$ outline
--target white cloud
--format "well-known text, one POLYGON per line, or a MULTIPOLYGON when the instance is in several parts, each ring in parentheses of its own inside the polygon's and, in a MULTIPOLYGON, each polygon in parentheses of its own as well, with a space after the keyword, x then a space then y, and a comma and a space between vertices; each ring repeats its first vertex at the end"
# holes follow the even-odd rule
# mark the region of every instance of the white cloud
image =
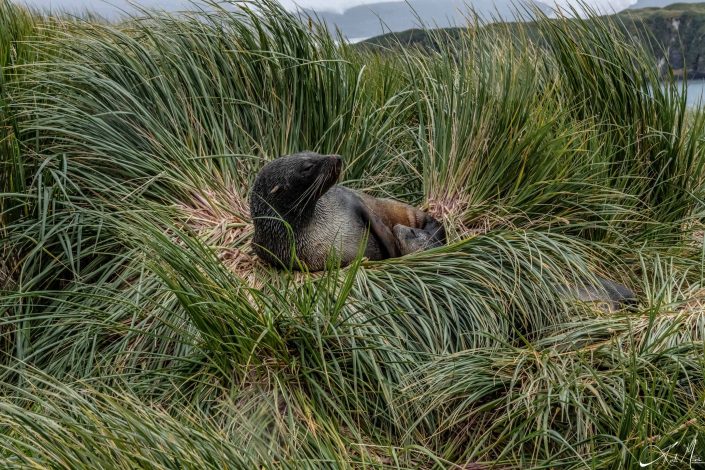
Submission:
MULTIPOLYGON (((297 6, 341 13, 346 9, 356 6, 365 4, 376 3, 383 1, 405 1, 403 0, 279 0, 287 9, 292 9, 297 6)), ((543 0, 543 3, 551 5, 555 4, 562 7, 573 7, 580 10, 580 4, 585 3, 598 11, 607 12, 619 11, 635 4, 638 0, 543 0)), ((472 0, 468 0, 467 3, 472 4, 472 0)))
POLYGON ((133 11, 132 5, 137 5, 153 9, 180 10, 187 10, 192 3, 188 0, 78 0, 13 0, 17 3, 20 3, 37 8, 55 11, 68 11, 73 13, 77 13, 87 11, 91 11, 110 16, 118 14, 122 11, 133 11))
MULTIPOLYGON (((188 9, 190 0, 135 0, 131 2, 125 0, 15 0, 39 8, 65 9, 71 11, 78 11, 90 9, 102 12, 113 12, 128 9, 130 2, 150 8, 160 8, 174 10, 188 9)), ((286 8, 293 9, 297 6, 322 10, 340 12, 355 6, 383 1, 404 1, 402 0, 279 0, 286 8)), ((607 12, 618 11, 636 3, 636 0, 587 0, 586 3, 601 11, 607 12)), ((580 0, 543 0, 547 4, 557 4, 564 7, 572 5, 578 8, 581 2, 580 0)))
POLYGON ((556 5, 559 7, 572 7, 581 12, 583 3, 587 5, 591 8, 603 13, 611 13, 620 11, 638 2, 635 0, 590 0, 586 1, 576 0, 554 0, 550 1, 542 1, 549 5, 556 5))
POLYGON ((404 1, 402 0, 280 0, 280 2, 286 9, 294 9, 298 6, 299 7, 336 12, 341 13, 350 8, 361 5, 367 4, 378 3, 382 1, 404 1))
MULTIPOLYGON (((126 10, 130 10, 130 4, 142 6, 148 8, 172 10, 186 10, 193 3, 201 3, 197 0, 193 1, 187 0, 14 0, 19 3, 23 3, 34 7, 58 10, 79 11, 92 10, 102 12, 126 10)), ((382 1, 404 1, 402 0, 279 0, 287 9, 294 10, 298 6, 342 13, 345 9, 368 3, 376 3, 382 1)))

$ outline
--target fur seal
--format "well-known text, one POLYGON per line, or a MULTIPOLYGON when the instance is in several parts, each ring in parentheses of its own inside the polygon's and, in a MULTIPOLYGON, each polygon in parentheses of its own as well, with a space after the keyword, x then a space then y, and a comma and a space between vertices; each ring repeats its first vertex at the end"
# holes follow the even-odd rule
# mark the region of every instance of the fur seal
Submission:
MULTIPOLYGON (((556 289, 564 297, 581 302, 594 304, 598 308, 607 312, 614 312, 626 307, 630 308, 635 306, 637 301, 636 294, 626 286, 598 276, 594 276, 594 282, 586 281, 574 286, 559 285, 556 289)), ((425 230, 401 225, 394 225, 393 230, 401 256, 441 246, 433 237, 431 233, 425 230)))
POLYGON ((371 261, 402 256, 392 229, 397 224, 428 231, 435 243, 445 244, 445 232, 441 223, 423 211, 406 204, 389 199, 377 198, 336 184, 342 168, 342 158, 337 155, 321 155, 310 151, 277 158, 266 164, 256 176, 250 198, 250 207, 254 225, 253 251, 264 261, 278 267, 319 271, 325 269, 328 258, 335 258, 343 267, 353 261, 360 252, 371 261), (294 262, 294 253, 302 265, 294 262))
POLYGON ((445 245, 440 240, 436 239, 430 231, 422 229, 410 227, 398 224, 393 227, 392 231, 394 235, 400 255, 404 256, 413 253, 424 251, 428 249, 439 247, 445 245))
POLYGON ((581 302, 594 304, 600 309, 607 312, 614 312, 626 308, 632 308, 636 306, 637 302, 637 297, 635 293, 626 286, 598 276, 594 276, 596 283, 587 282, 574 286, 559 286, 559 292, 576 300, 581 302))

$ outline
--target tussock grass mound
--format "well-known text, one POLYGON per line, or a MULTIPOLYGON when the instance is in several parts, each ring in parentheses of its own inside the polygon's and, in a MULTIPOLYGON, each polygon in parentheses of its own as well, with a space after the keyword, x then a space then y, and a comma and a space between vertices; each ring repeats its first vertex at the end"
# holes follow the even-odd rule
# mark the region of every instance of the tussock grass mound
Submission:
POLYGON ((623 468, 646 462, 688 464, 704 458, 702 198, 704 114, 687 108, 676 82, 660 77, 639 46, 604 19, 538 19, 529 35, 521 26, 468 29, 457 41, 437 36, 438 51, 364 51, 339 42, 314 24, 303 24, 271 2, 176 17, 151 13, 116 24, 40 17, 2 2, 0 12, 0 137, 2 262, 0 266, 0 421, 2 466, 195 468, 248 467, 352 467, 623 468), (253 258, 247 197, 256 172, 269 158, 306 149, 345 156, 344 184, 425 207, 447 223, 449 246, 382 263, 360 260, 346 268, 313 274, 274 271, 253 258), (561 299, 555 287, 595 273, 626 283, 640 294, 639 309, 609 314, 561 299))

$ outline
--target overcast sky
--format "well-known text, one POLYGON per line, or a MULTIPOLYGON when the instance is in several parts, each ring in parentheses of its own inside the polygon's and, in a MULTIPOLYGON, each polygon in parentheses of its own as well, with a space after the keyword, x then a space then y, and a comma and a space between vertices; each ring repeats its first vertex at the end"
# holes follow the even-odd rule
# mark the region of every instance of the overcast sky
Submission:
MULTIPOLYGON (((399 1, 397 0, 279 0, 287 8, 295 8, 295 5, 317 9, 342 12, 344 9, 367 3, 378 3, 382 1, 399 1)), ((636 3, 637 0, 587 0, 583 3, 590 5, 594 5, 597 9, 610 11, 614 9, 618 11, 636 3)), ((544 4, 552 5, 556 4, 560 6, 574 5, 576 6, 583 2, 579 0, 542 0, 544 4)), ((472 0, 466 3, 471 4, 472 0)))
MULTIPOLYGON (((15 1, 37 7, 47 7, 58 10, 83 11, 89 8, 104 14, 126 8, 130 2, 126 0, 16 0, 15 1)), ((287 9, 294 9, 296 5, 322 10, 341 12, 347 8, 368 3, 376 3, 382 1, 398 1, 396 0, 279 0, 287 9)), ((133 0, 133 3, 147 7, 174 10, 185 10, 191 2, 187 0, 133 0)), ((589 4, 602 11, 618 11, 635 3, 637 0, 584 0, 589 4)), ((581 0, 543 0, 545 4, 574 5, 579 4, 581 0)))

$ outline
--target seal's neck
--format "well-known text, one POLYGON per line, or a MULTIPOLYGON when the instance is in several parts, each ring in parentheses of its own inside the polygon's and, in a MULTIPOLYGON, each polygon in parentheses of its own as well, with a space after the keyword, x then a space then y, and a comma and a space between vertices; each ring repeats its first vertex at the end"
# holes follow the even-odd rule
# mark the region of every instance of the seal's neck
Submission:
POLYGON ((305 205, 301 204, 296 207, 292 207, 288 209, 286 214, 282 213, 284 220, 293 227, 302 227, 307 226, 314 217, 316 207, 321 197, 317 197, 306 204, 305 205))
POLYGON ((256 212, 260 213, 259 219, 266 219, 274 221, 279 220, 283 221, 293 227, 299 227, 306 226, 314 216, 316 206, 320 198, 313 199, 304 204, 300 203, 293 206, 291 205, 293 201, 272 201, 260 200, 258 205, 263 209, 256 212))

